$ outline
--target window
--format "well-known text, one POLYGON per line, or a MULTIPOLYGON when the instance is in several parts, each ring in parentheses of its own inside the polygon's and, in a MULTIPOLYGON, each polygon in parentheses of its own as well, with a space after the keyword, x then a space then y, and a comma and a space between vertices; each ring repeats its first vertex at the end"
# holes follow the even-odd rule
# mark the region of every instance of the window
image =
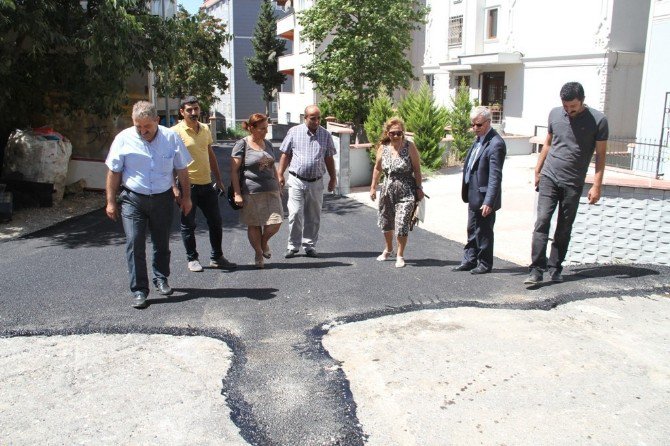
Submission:
POLYGON ((432 74, 427 74, 429 75, 425 75, 425 79, 426 83, 432 91, 434 87, 434 75, 432 74))
POLYGON ((498 8, 492 8, 487 11, 486 39, 497 39, 497 26, 498 12, 498 8))
POLYGON ((451 17, 449 21, 448 38, 448 46, 462 46, 463 17, 462 15, 451 17))

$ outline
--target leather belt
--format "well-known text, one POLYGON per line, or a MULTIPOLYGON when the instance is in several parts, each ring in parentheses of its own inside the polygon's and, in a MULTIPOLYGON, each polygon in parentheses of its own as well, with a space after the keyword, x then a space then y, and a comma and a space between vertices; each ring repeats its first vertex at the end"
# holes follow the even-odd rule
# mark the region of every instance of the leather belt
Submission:
POLYGON ((301 176, 295 173, 296 172, 289 171, 289 174, 303 181, 308 182, 314 182, 319 180, 323 177, 322 176, 316 177, 318 178, 309 179, 301 176))
POLYGON ((121 189, 127 192, 128 192, 142 196, 146 197, 150 197, 162 195, 168 193, 166 192, 171 192, 171 188, 170 188, 163 192, 155 194, 144 194, 137 192, 134 191, 130 189, 125 186, 121 186, 121 189))

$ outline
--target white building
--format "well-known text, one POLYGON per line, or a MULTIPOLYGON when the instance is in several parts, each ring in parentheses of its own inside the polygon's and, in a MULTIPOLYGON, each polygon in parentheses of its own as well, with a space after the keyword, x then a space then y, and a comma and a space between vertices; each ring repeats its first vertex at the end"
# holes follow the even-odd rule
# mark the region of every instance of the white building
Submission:
POLYGON ((544 132, 548 113, 551 108, 560 105, 559 90, 566 81, 578 81, 584 85, 587 105, 606 112, 610 125, 610 135, 630 136, 635 134, 650 0, 427 0, 431 10, 426 31, 425 53, 423 71, 431 81, 437 101, 449 107, 459 81, 464 80, 471 88, 471 95, 483 105, 492 106, 496 123, 508 134, 531 135, 544 132))
POLYGON ((319 99, 310 79, 306 75, 305 66, 311 62, 311 56, 308 52, 310 43, 301 40, 301 28, 298 22, 297 13, 312 6, 314 0, 277 0, 276 5, 285 8, 287 15, 277 22, 277 35, 287 40, 287 50, 284 56, 280 57, 278 61, 278 70, 287 75, 287 80, 278 95, 278 124, 303 123, 304 109, 308 106, 317 103, 319 99))
MULTIPOLYGON (((639 145, 635 148, 640 156, 634 160, 634 169, 656 174, 656 170, 662 175, 665 171, 664 167, 670 165, 670 153, 668 149, 670 137, 670 53, 667 46, 670 41, 670 0, 654 0, 652 4, 649 19, 640 106, 637 122, 637 138, 639 142, 648 141, 654 143, 649 146, 639 145), (659 160, 659 150, 662 155, 659 160)), ((664 179, 669 179, 665 174, 664 179)))

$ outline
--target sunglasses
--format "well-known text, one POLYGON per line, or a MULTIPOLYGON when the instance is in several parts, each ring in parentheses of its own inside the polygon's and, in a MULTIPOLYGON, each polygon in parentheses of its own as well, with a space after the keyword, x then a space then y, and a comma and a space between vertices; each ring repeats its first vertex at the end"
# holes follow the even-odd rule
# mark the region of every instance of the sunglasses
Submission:
POLYGON ((487 121, 485 121, 481 123, 471 123, 471 126, 477 128, 479 128, 483 126, 487 121))
POLYGON ((397 137, 403 136, 404 132, 402 131, 393 131, 388 133, 390 136, 397 137))

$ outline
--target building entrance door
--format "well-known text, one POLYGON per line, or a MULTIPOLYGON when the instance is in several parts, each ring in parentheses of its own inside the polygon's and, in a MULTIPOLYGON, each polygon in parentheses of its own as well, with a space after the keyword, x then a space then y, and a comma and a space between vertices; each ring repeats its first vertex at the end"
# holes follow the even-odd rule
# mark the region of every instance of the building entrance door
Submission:
POLYGON ((482 105, 489 107, 492 113, 492 124, 499 124, 502 122, 504 81, 504 72, 487 72, 482 74, 482 105))

